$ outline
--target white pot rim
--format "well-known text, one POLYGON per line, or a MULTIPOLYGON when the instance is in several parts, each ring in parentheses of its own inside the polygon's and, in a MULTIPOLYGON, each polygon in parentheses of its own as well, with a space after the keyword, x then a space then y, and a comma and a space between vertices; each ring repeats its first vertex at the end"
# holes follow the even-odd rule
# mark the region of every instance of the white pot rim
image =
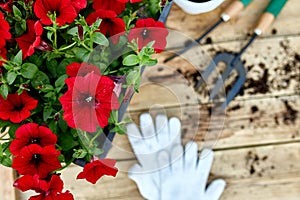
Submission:
POLYGON ((201 3, 194 2, 187 0, 174 0, 175 3, 184 11, 189 14, 191 14, 193 15, 208 12, 214 9, 221 4, 224 0, 212 0, 205 2, 199 2, 201 3))

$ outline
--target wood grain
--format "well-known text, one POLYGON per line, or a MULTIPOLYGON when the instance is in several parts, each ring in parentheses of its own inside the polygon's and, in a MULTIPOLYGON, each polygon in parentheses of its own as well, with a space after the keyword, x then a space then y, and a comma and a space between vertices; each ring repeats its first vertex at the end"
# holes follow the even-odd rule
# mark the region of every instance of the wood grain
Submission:
MULTIPOLYGON (((192 139, 198 143, 200 150, 204 147, 212 147, 215 152, 215 158, 210 177, 210 181, 216 178, 225 178, 227 185, 221 200, 298 200, 300 196, 300 61, 300 3, 296 0, 289 0, 272 26, 243 54, 242 59, 247 70, 247 80, 241 92, 229 106, 224 115, 212 115, 212 103, 208 98, 214 78, 196 92, 194 88, 195 82, 200 79, 200 75, 216 53, 225 51, 232 52, 238 52, 247 41, 259 17, 270 0, 255 0, 235 19, 221 25, 208 36, 199 46, 170 62, 164 64, 163 60, 193 39, 197 37, 218 20, 220 14, 224 8, 232 0, 226 0, 221 6, 212 12, 196 15, 188 15, 175 5, 172 9, 166 25, 174 31, 170 33, 168 40, 168 50, 158 56, 159 62, 157 66, 147 68, 144 74, 140 92, 134 96, 127 113, 127 117, 138 123, 140 113, 149 112, 154 116, 159 113, 164 113, 171 117, 179 117, 182 121, 183 143, 192 139)), ((108 157, 117 159, 120 171, 116 178, 108 177, 103 177, 95 186, 81 180, 74 179, 82 169, 74 165, 62 173, 67 188, 74 194, 77 200, 96 200, 100 199, 111 200, 139 200, 143 199, 139 193, 136 184, 127 177, 127 172, 130 166, 136 161, 126 135, 117 135, 114 140, 112 149, 108 152, 108 157)), ((225 85, 223 93, 230 89, 230 85, 235 79, 234 74, 225 85)), ((225 66, 220 65, 217 72, 221 72, 225 66)), ((22 194, 21 199, 26 199, 26 194, 22 194)), ((220 102, 225 95, 220 95, 220 102)))
MULTIPOLYGON (((290 144, 285 144, 268 146, 264 146, 252 148, 243 148, 231 150, 216 151, 214 163, 211 171, 210 180, 217 178, 223 178, 227 181, 227 186, 221 200, 238 200, 242 199, 251 200, 255 198, 265 200, 294 200, 299 199, 300 189, 300 162, 294 162, 300 159, 300 147, 299 143, 292 143, 290 144)), ((127 172, 130 166, 137 161, 132 160, 130 161, 119 161, 118 166, 120 170, 116 178, 105 177, 95 185, 86 185, 87 183, 83 181, 75 181, 74 177, 81 169, 75 166, 64 172, 63 175, 68 189, 76 192, 76 200, 83 200, 104 199, 108 200, 123 199, 144 199, 139 195, 135 183, 127 178, 127 172)))
POLYGON ((2 183, 4 183, 5 184, 1 184, 0 191, 0 195, 1 199, 6 200, 14 200, 16 199, 16 195, 15 190, 13 186, 14 181, 13 170, 10 168, 2 166, 0 166, 0 175, 2 183))
MULTIPOLYGON (((269 0, 254 0, 237 18, 223 24, 212 32, 209 36, 209 41, 217 42, 226 41, 233 41, 245 39, 249 33, 252 33, 253 28, 258 20, 264 9, 269 2, 269 0)), ((192 38, 197 38, 218 20, 220 15, 224 9, 232 0, 226 0, 223 4, 212 12, 195 15, 189 15, 183 12, 180 8, 175 5, 172 9, 167 22, 168 28, 176 30, 192 38)), ((274 23, 266 32, 262 37, 272 37, 294 35, 298 35, 300 32, 300 22, 299 13, 300 5, 297 0, 289 0, 279 15, 274 23)), ((183 43, 178 43, 177 47, 181 47, 183 43)), ((206 40, 203 41, 205 44, 206 40)))

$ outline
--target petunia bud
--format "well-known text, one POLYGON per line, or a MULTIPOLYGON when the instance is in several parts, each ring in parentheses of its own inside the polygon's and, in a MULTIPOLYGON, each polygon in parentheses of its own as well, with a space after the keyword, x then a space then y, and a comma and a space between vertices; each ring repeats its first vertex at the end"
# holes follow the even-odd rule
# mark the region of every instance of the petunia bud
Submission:
POLYGON ((27 84, 22 84, 21 87, 25 89, 29 87, 29 85, 27 84))
POLYGON ((35 48, 38 49, 42 51, 52 51, 53 50, 52 46, 51 46, 43 40, 41 40, 40 44, 38 44, 40 45, 35 48))
POLYGON ((84 31, 82 26, 80 25, 78 25, 78 36, 81 41, 85 40, 84 39, 84 31))
POLYGON ((60 117, 60 114, 58 113, 57 112, 54 116, 54 121, 59 121, 60 117))
POLYGON ((161 0, 161 2, 159 4, 160 7, 164 7, 165 6, 167 1, 165 0, 161 0))

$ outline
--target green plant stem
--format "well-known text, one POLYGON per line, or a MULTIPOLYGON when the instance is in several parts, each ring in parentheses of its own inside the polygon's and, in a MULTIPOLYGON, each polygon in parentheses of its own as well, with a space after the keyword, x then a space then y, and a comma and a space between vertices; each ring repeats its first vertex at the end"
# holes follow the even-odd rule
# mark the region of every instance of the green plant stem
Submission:
POLYGON ((95 135, 90 141, 89 147, 92 147, 94 142, 102 133, 102 131, 98 131, 95 135))
POLYGON ((65 47, 58 49, 58 51, 63 51, 68 49, 71 48, 77 44, 77 42, 75 42, 65 47))
POLYGON ((57 49, 57 31, 55 26, 53 33, 54 33, 54 35, 53 48, 56 49, 57 49))
POLYGON ((93 49, 93 42, 91 38, 92 38, 92 36, 93 32, 89 32, 90 42, 90 49, 93 49))
POLYGON ((80 44, 89 51, 92 52, 93 50, 93 49, 89 47, 83 42, 80 43, 80 44))

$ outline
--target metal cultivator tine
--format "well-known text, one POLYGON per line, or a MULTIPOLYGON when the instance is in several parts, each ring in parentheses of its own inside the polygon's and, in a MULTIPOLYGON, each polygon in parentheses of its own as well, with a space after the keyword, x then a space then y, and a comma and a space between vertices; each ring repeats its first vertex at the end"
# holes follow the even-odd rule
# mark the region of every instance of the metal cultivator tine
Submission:
POLYGON ((236 57, 236 55, 224 52, 216 55, 213 60, 202 75, 202 79, 197 82, 196 87, 195 85, 196 90, 205 82, 207 82, 209 77, 215 69, 218 64, 218 63, 223 62, 226 64, 226 68, 222 75, 218 77, 217 81, 214 87, 211 91, 209 99, 214 100, 217 94, 222 94, 221 90, 222 86, 224 89, 224 84, 226 80, 230 75, 233 70, 236 70, 238 74, 238 78, 231 89, 227 92, 227 96, 224 92, 224 99, 226 95, 226 99, 223 103, 221 107, 223 111, 232 99, 233 100, 235 96, 236 96, 243 85, 246 79, 246 71, 241 61, 239 60, 233 63, 236 57))
POLYGON ((226 99, 226 100, 222 106, 222 109, 225 109, 228 104, 233 100, 236 95, 237 95, 244 84, 246 80, 246 75, 247 73, 245 68, 241 61, 239 61, 234 67, 234 68, 238 73, 238 78, 231 89, 227 92, 226 99))

